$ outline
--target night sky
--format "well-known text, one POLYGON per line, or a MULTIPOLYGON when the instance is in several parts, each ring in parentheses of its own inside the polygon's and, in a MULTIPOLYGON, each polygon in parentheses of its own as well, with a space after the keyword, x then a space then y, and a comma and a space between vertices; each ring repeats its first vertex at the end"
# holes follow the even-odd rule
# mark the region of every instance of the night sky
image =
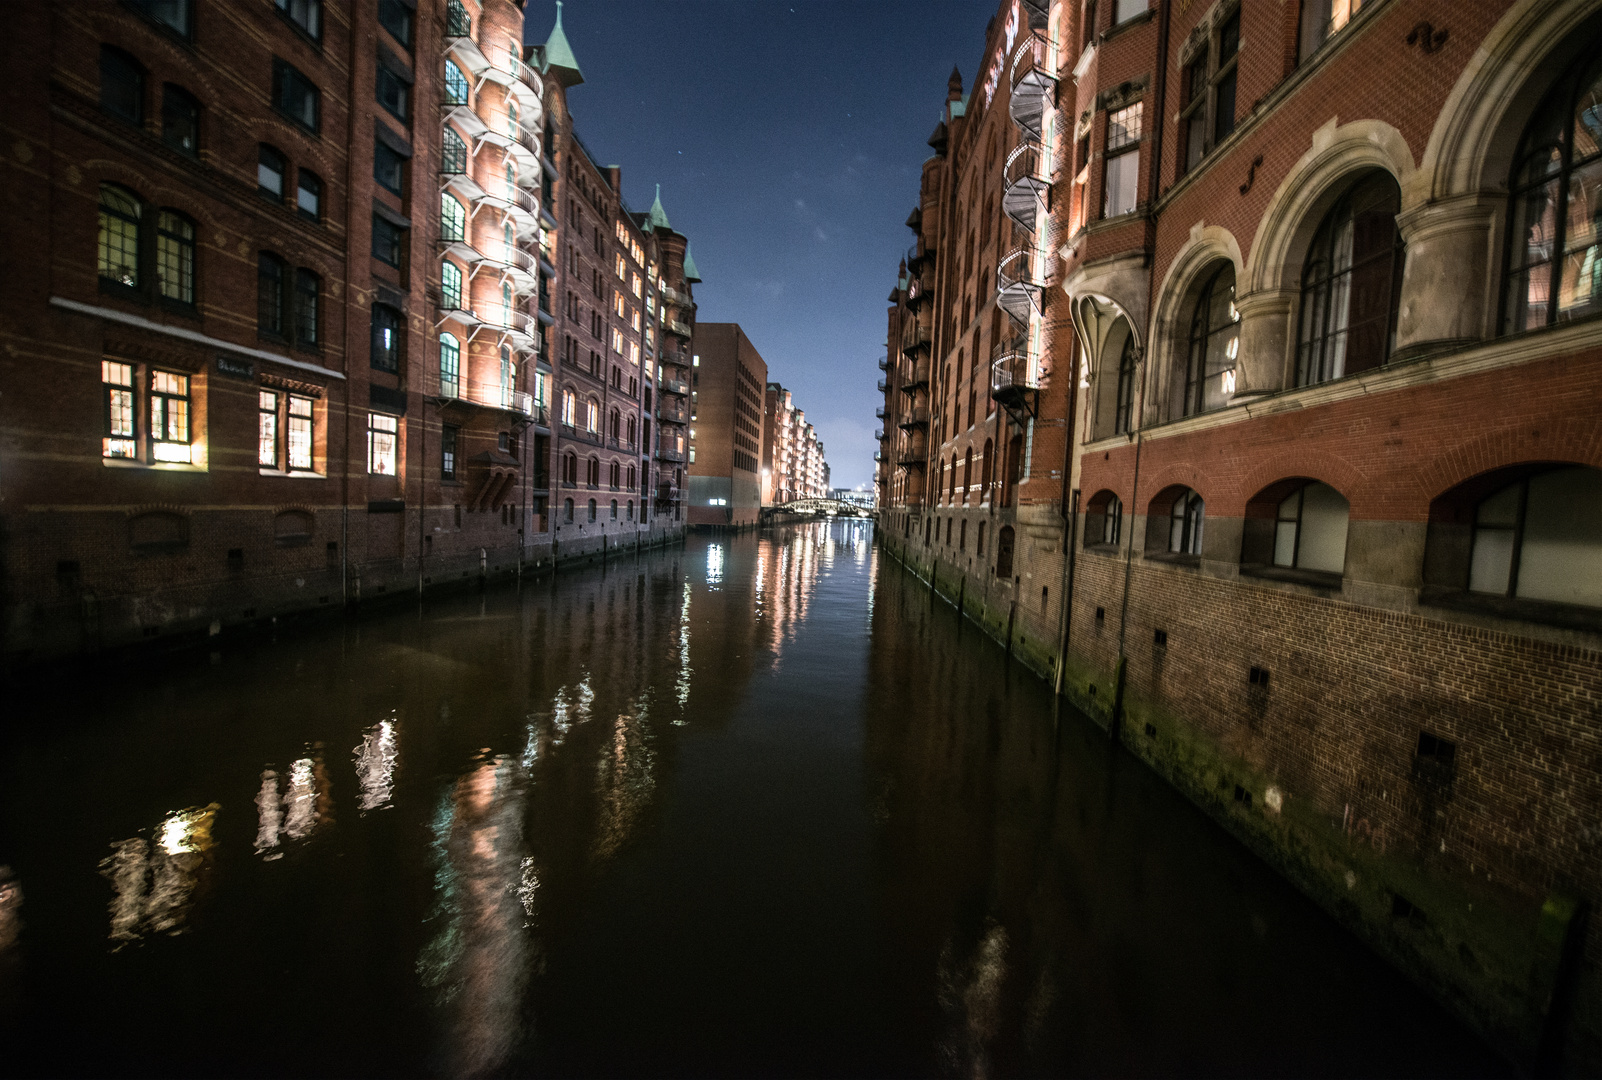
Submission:
MULTIPOLYGON (((871 486, 878 357, 884 353, 885 313, 900 256, 913 240, 904 222, 916 202, 921 165, 931 152, 925 141, 938 122, 953 64, 971 90, 992 0, 927 0, 875 3, 864 0, 569 0, 563 10, 564 28, 586 80, 568 95, 580 136, 601 165, 622 165, 624 198, 635 211, 649 209, 657 182, 672 226, 687 235, 704 282, 695 287, 699 321, 740 323, 769 366, 769 377, 790 389, 823 440, 835 487, 871 486)), ((542 44, 556 18, 554 0, 527 0, 526 36, 542 44)))

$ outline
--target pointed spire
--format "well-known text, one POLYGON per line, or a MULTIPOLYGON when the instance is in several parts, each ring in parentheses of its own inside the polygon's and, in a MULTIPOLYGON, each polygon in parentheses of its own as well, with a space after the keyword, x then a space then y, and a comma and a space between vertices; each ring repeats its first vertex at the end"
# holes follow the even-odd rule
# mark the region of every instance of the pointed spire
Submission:
POLYGON ((649 221, 652 228, 659 228, 672 229, 661 202, 660 193, 660 186, 659 182, 656 186, 656 193, 655 200, 649 212, 649 221))
POLYGON ((952 73, 948 80, 948 99, 953 100, 959 99, 962 94, 962 79, 958 67, 954 66, 952 73))
POLYGON ((693 283, 700 283, 702 279, 700 277, 689 245, 687 243, 684 261, 684 269, 685 281, 693 283))
POLYGON ((584 79, 575 56, 563 31, 562 22, 562 0, 556 0, 556 22, 545 46, 546 69, 554 74, 557 79, 565 88, 580 84, 584 79))

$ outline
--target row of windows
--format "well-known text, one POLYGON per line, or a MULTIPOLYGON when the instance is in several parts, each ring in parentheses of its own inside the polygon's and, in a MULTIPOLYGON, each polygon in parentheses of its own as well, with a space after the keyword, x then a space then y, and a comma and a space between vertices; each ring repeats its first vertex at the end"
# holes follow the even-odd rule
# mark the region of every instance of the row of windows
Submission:
MULTIPOLYGON (((1467 482, 1434 501, 1426 561, 1426 583, 1496 597, 1593 608, 1602 607, 1602 470, 1583 466, 1530 465, 1501 470, 1467 482)), ((1336 489, 1319 481, 1287 480, 1268 487, 1247 504, 1242 537, 1241 564, 1341 576, 1347 564, 1349 502, 1336 489)), ((1204 551, 1205 504, 1201 494, 1187 487, 1160 492, 1149 505, 1146 554, 1198 558, 1204 551)), ((1122 543, 1124 508, 1116 494, 1102 490, 1087 503, 1086 545, 1116 547, 1122 543)))
MULTIPOLYGON (((613 491, 625 487, 632 489, 636 486, 636 466, 631 464, 626 466, 616 460, 608 463, 608 484, 613 491)), ((572 451, 565 451, 560 466, 560 481, 566 486, 576 486, 579 482, 579 457, 572 451)), ((584 459, 584 483, 593 488, 601 485, 601 462, 596 456, 591 455, 584 459)))
MULTIPOLYGON (((575 501, 571 498, 566 498, 563 505, 563 521, 571 525, 575 520, 575 501)), ((592 524, 598 520, 598 507, 597 500, 589 499, 587 510, 587 521, 592 524)), ((610 520, 619 521, 619 501, 615 499, 610 501, 610 520)), ((626 505, 626 520, 634 521, 635 507, 634 500, 628 499, 626 505)))

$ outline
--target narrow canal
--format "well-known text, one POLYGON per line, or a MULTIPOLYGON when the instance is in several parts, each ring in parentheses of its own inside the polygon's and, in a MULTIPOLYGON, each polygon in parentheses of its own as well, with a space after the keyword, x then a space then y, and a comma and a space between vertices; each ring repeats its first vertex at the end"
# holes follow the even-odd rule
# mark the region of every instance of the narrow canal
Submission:
POLYGON ((1050 693, 874 546, 866 523, 832 523, 712 540, 478 595, 460 595, 50 688, 10 702, 0 752, 0 1073, 300 1075, 1482 1075, 1506 1071, 1481 1043, 1079 716, 1054 713, 1050 693))

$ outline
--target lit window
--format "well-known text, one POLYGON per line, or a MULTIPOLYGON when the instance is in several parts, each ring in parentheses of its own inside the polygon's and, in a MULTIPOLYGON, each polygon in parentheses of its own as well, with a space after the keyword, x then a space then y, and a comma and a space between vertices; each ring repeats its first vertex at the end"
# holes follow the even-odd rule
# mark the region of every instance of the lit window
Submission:
POLYGON ((1273 565, 1334 573, 1340 573, 1344 570, 1348 525, 1349 505, 1346 499, 1328 485, 1316 482, 1305 485, 1280 502, 1277 509, 1273 565))
POLYGON ((444 104, 448 106, 467 105, 469 101, 469 85, 466 77, 458 66, 453 61, 447 61, 445 68, 445 97, 444 104))
POLYGON ((453 334, 445 333, 440 336, 440 392, 442 397, 455 398, 460 396, 459 372, 460 368, 460 346, 453 334))
POLYGON ((136 413, 131 365, 113 361, 102 361, 102 376, 106 391, 105 435, 103 441, 103 457, 132 459, 137 456, 136 413))
POLYGON ((465 209, 459 201, 450 195, 442 193, 441 200, 442 217, 441 221, 442 239, 447 242, 459 242, 464 240, 466 217, 465 209))
POLYGON ((459 429, 452 425, 442 425, 441 452, 441 474, 443 479, 455 479, 457 464, 457 448, 459 429))
POLYGON ((592 399, 586 402, 586 411, 585 428, 588 433, 597 433, 599 429, 599 405, 592 399))
POLYGON ((368 436, 368 466, 370 474, 392 476, 396 474, 398 431, 397 417, 370 412, 368 436))
POLYGON ((625 277, 626 269, 623 254, 616 255, 615 271, 620 280, 625 277))
POLYGON ((1138 200, 1139 153, 1143 103, 1137 103, 1109 113, 1105 156, 1103 218, 1110 218, 1133 212, 1138 200))
POLYGON ((156 461, 189 463, 191 459, 189 381, 187 376, 161 371, 152 371, 150 393, 152 456, 156 461))
POLYGON ((462 295, 463 279, 461 270, 452 262, 447 261, 442 264, 442 307, 446 310, 459 310, 462 306, 462 295))
POLYGON ((1200 555, 1202 551, 1202 539, 1204 519, 1204 500, 1195 490, 1185 489, 1173 502, 1170 513, 1170 532, 1168 546, 1170 552, 1179 554, 1200 555))
POLYGON ((99 224, 99 277, 103 281, 134 288, 139 286, 139 257, 141 205, 130 191, 110 185, 102 185, 100 189, 99 224))
POLYGON ((277 393, 269 391, 259 391, 258 465, 262 467, 277 470, 279 462, 279 397, 277 393))
POLYGON ((297 210, 301 216, 313 221, 320 221, 322 184, 316 175, 302 167, 298 172, 296 204, 297 210))
POLYGON ((1304 62, 1315 53, 1324 42, 1340 31, 1361 8, 1364 0, 1303 0, 1301 10, 1300 45, 1300 59, 1304 62))
POLYGON ((620 354, 624 352, 624 338, 621 330, 614 327, 611 333, 611 340, 612 350, 620 354))
POLYGON ((258 192, 276 201, 281 201, 283 197, 286 166, 284 157, 275 149, 265 144, 260 144, 258 155, 258 192))
POLYGON ((561 412, 561 422, 570 428, 576 425, 576 395, 571 391, 565 389, 562 393, 561 412))
POLYGON ((1210 411, 1229 405, 1235 390, 1236 361, 1239 347, 1239 315, 1234 303, 1235 277, 1233 266, 1225 262, 1207 280, 1196 301, 1191 324, 1184 396, 1177 414, 1186 415, 1210 411))
POLYGON ((1482 501, 1475 511, 1468 590, 1516 598, 1598 607, 1602 605, 1602 470, 1585 467, 1565 467, 1537 473, 1506 486, 1482 501))
POLYGON ((291 470, 311 470, 313 466, 313 402, 311 398, 294 395, 290 395, 288 401, 288 431, 287 435, 288 465, 291 470))

